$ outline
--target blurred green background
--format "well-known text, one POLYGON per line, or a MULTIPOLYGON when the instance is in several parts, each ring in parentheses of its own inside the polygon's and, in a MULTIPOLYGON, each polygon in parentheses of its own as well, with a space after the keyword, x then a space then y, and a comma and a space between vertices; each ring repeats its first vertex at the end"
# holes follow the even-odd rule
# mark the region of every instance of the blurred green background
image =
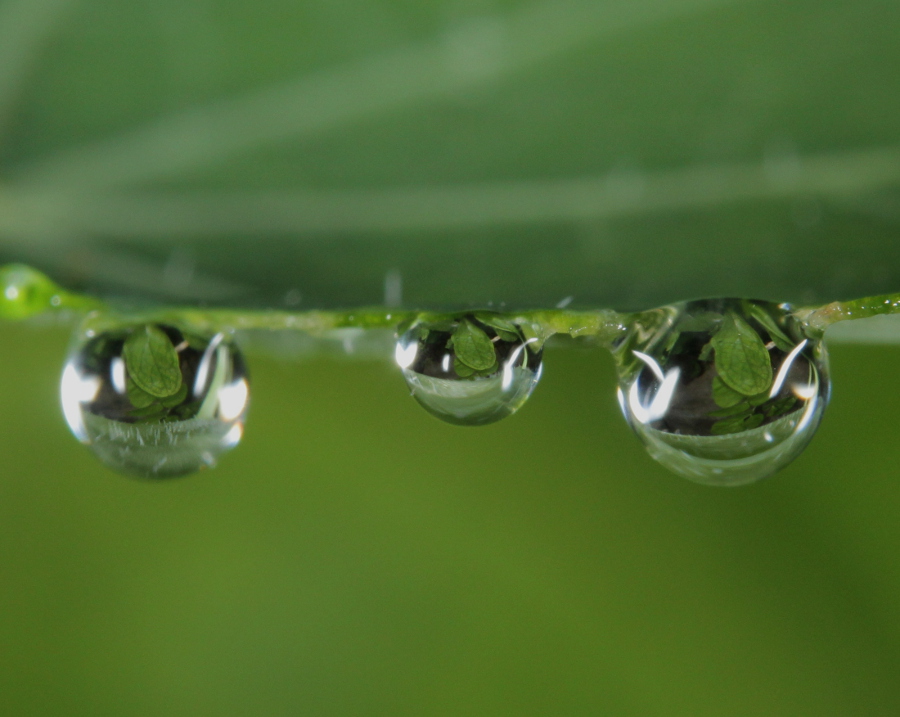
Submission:
POLYGON ((896 419, 897 349, 839 346, 833 356, 835 398, 823 425, 807 452, 779 475, 747 489, 714 489, 689 483, 650 461, 617 412, 612 361, 603 352, 549 350, 543 383, 520 414, 492 426, 472 430, 448 426, 424 414, 388 362, 310 361, 294 364, 258 358, 252 362, 254 399, 245 441, 214 470, 183 480, 148 484, 107 472, 71 437, 57 408, 57 377, 68 340, 66 332, 5 327, 2 387, 9 415, 0 442, 5 467, 0 493, 0 713, 12 715, 694 715, 896 715, 900 706, 896 675, 900 664, 900 585, 896 419))
POLYGON ((245 0, 0 0, 0 260, 28 260, 73 287, 141 298, 320 308, 382 302, 386 273, 400 273, 405 303, 414 307, 483 304, 548 307, 571 295, 579 306, 642 309, 679 299, 726 295, 815 303, 887 292, 900 288, 900 8, 894 1, 776 0, 360 0, 249 3, 245 0))
MULTIPOLYGON (((70 337, 66 326, 0 326, 7 429, 0 437, 0 714, 19 715, 834 715, 900 714, 900 584, 896 422, 897 347, 838 344, 833 349, 834 401, 811 448, 780 475, 748 489, 717 490, 689 484, 651 462, 616 411, 612 360, 600 350, 549 349, 544 379, 526 408, 507 421, 477 430, 444 426, 417 407, 388 358, 346 361, 299 344, 250 355, 254 401, 244 443, 212 473, 153 485, 110 474, 69 436, 58 407, 57 382, 70 337)), ((0 0, 0 261, 29 261, 69 287, 124 300, 316 308, 388 302, 406 306, 551 306, 571 296, 575 306, 638 308, 699 296, 732 295, 815 303, 900 289, 900 6, 893 2, 675 0, 585 1, 395 0, 376 2, 0 0)))

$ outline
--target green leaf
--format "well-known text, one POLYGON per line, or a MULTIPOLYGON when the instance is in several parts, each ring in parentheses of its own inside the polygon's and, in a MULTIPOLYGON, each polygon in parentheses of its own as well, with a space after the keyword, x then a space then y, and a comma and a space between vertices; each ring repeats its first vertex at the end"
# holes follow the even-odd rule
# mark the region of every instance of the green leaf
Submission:
POLYGON ((793 395, 788 395, 770 404, 763 407, 762 409, 766 416, 771 418, 777 416, 784 415, 794 410, 797 400, 793 395))
POLYGON ((773 379, 773 372, 769 354, 762 340, 754 329, 743 318, 730 311, 725 317, 721 327, 712 340, 715 353, 715 365, 720 377, 729 387, 746 396, 753 396, 762 392, 769 388, 773 379))
MULTIPOLYGON (((441 320, 433 322, 423 322, 416 325, 416 334, 420 341, 427 343, 436 343, 440 338, 442 334, 451 333, 457 328, 457 322, 448 320, 441 320)), ((452 344, 448 341, 448 347, 452 344)))
POLYGON ((744 423, 744 430, 750 430, 759 427, 763 422, 765 420, 763 415, 757 413, 747 417, 744 423))
POLYGON ((495 362, 488 368, 478 372, 479 376, 490 376, 498 372, 500 368, 499 364, 495 359, 495 362))
POLYGON ((765 391, 755 396, 749 397, 748 402, 750 406, 756 407, 760 406, 764 404, 770 400, 769 391, 765 391))
POLYGON ((156 400, 156 398, 139 387, 129 375, 126 379, 126 389, 129 400, 136 409, 143 409, 153 404, 156 400))
POLYGON ((475 318, 483 324, 494 329, 498 336, 502 332, 512 335, 517 338, 503 340, 517 340, 520 332, 517 326, 512 322, 498 315, 486 312, 478 312, 474 314, 475 318))
POLYGON ((712 386, 712 393, 713 399, 717 405, 723 408, 727 408, 735 405, 745 400, 745 396, 730 387, 718 376, 713 379, 712 386))
POLYGON ((467 378, 473 376, 476 372, 475 370, 461 362, 458 358, 454 358, 454 369, 457 374, 458 375, 463 378, 467 378))
POLYGON ((712 427, 710 432, 714 435, 721 435, 737 433, 753 429, 758 427, 764 422, 765 418, 760 414, 752 414, 748 416, 736 416, 717 422, 712 427))
POLYGON ((150 395, 159 398, 169 397, 178 392, 182 384, 182 377, 178 355, 167 335, 155 325, 147 324, 134 330, 125 341, 123 354, 128 374, 137 386, 150 395))
POLYGON ((671 353, 678 343, 678 342, 681 337, 680 331, 672 330, 666 340, 665 344, 662 349, 663 353, 667 354, 671 353))
POLYGON ((448 320, 441 320, 443 321, 432 322, 425 325, 429 331, 443 333, 453 332, 456 328, 458 324, 456 321, 448 320))
POLYGON ((452 338, 455 354, 459 361, 477 371, 488 369, 496 362, 495 348, 491 340, 484 331, 465 318, 460 324, 452 338))
POLYGON ((743 402, 732 406, 711 412, 707 415, 714 418, 727 418, 747 414, 752 410, 749 404, 743 402))
POLYGON ((775 320, 762 306, 746 301, 744 304, 750 314, 757 321, 765 328, 771 339, 782 351, 789 352, 795 347, 796 343, 787 336, 777 324, 775 320))
POLYGON ((528 348, 531 352, 536 354, 542 350, 547 337, 540 332, 538 327, 529 323, 525 323, 520 326, 521 332, 527 343, 528 348))
POLYGON ((458 359, 454 358, 454 369, 461 378, 488 377, 496 373, 499 369, 499 365, 496 361, 491 367, 483 370, 476 370, 462 363, 458 359))
POLYGON ((198 413, 202 405, 202 401, 192 401, 192 402, 179 405, 173 409, 172 414, 182 420, 186 420, 195 417, 198 413))
POLYGON ((184 402, 187 398, 188 390, 187 384, 183 383, 177 392, 170 396, 160 400, 161 405, 167 408, 173 408, 184 402))
POLYGON ((154 404, 149 406, 131 411, 129 414, 132 418, 140 419, 140 422, 151 422, 160 420, 168 415, 169 410, 159 404, 154 404))
POLYGON ((714 435, 723 435, 741 432, 744 428, 744 416, 735 416, 718 421, 711 427, 710 432, 714 435))
MULTIPOLYGON (((53 212, 60 239, 41 237, 56 200, 14 201, 3 214, 24 239, 0 246, 8 260, 27 258, 65 283, 77 279, 96 291, 283 307, 285 291, 300 286, 324 305, 338 307, 382 302, 386 270, 402 272, 404 306, 468 307, 501 300, 515 306, 550 306, 572 294, 583 306, 647 309, 689 296, 761 296, 814 303, 888 291, 900 285, 900 243, 872 212, 847 210, 844 197, 878 206, 897 185, 895 154, 899 56, 895 3, 769 3, 773 11, 737 13, 723 24, 721 3, 601 2, 530 3, 348 2, 341 16, 281 0, 270 3, 233 3, 195 23, 156 4, 152 22, 144 3, 119 3, 114 17, 98 2, 77 3, 50 35, 17 35, 6 14, 4 92, 0 112, 5 118, 0 168, 5 183, 27 178, 30 187, 55 186, 62 194, 96 186, 82 212, 53 212), (776 76, 779 92, 750 92, 739 102, 724 102, 715 88, 739 73, 754 53, 767 59, 746 82, 776 76), (190 236, 195 282, 163 282, 164 258, 183 245, 190 236), (500 62, 490 39, 472 57, 459 53, 486 19, 507 32, 500 62), (136 192, 134 210, 115 222, 106 189, 136 192), (448 126, 445 105, 479 91, 479 107, 448 126), (721 131, 699 154, 695 126, 707 122, 721 131), (377 212, 362 211, 350 189, 380 196, 377 212), (259 235, 304 238, 301 262, 294 241, 272 241, 259 251, 259 235), (685 84, 671 58, 691 56, 691 83, 685 84), (129 257, 141 271, 119 271, 117 258, 127 237, 129 257), (148 187, 171 186, 178 202, 160 202, 148 187), (509 132, 509 107, 520 107, 516 132, 509 132), (422 167, 441 167, 453 155, 453 172, 423 172, 422 167), (272 211, 273 195, 296 211, 272 211), (832 221, 817 219, 816 208, 836 211, 832 221), (587 186, 598 200, 577 202, 587 186), (75 271, 70 257, 88 255, 75 271), (405 58, 396 67, 379 57, 405 58), (748 125, 748 134, 723 129, 748 125), (774 118, 790 118, 781 132, 774 118), (823 174, 837 179, 821 188, 823 174)), ((71 3, 0 0, 0 7, 32 9, 38 18, 71 3)), ((173 3, 186 15, 207 4, 173 3)))
POLYGON ((679 333, 692 332, 712 332, 721 323, 722 317, 720 313, 706 310, 698 310, 680 317, 677 327, 679 333))

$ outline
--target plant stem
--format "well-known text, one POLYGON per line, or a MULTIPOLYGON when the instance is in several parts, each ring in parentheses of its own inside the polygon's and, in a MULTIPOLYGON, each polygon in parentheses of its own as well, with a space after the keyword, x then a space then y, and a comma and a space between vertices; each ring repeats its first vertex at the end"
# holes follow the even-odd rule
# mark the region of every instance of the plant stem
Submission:
MULTIPOLYGON (((323 335, 334 329, 348 328, 396 330, 402 324, 416 320, 433 321, 467 312, 434 313, 373 307, 342 311, 254 311, 222 309, 167 308, 141 314, 140 320, 190 325, 198 330, 209 332, 231 329, 240 330, 298 330, 313 335, 323 335)), ((626 331, 625 316, 609 310, 590 311, 541 310, 504 315, 514 323, 530 325, 543 340, 557 334, 565 334, 574 338, 591 337, 606 346, 626 331)))
MULTIPOLYGON (((0 318, 21 319, 52 312, 75 314, 97 313, 93 320, 98 326, 109 322, 153 322, 183 325, 208 333, 237 330, 301 331, 317 337, 344 328, 395 330, 402 325, 416 320, 436 321, 470 312, 422 312, 382 307, 369 307, 336 311, 318 311, 247 310, 220 308, 164 307, 138 311, 120 311, 98 299, 64 290, 43 274, 25 265, 12 264, 0 267, 0 318)), ((590 338, 602 345, 609 347, 627 332, 629 326, 645 314, 621 314, 611 310, 578 311, 562 309, 505 313, 504 318, 529 328, 542 341, 556 335, 567 335, 573 338, 590 338)), ((900 294, 889 294, 795 310, 795 315, 813 333, 821 334, 831 325, 839 321, 871 317, 876 315, 900 313, 900 294)))
POLYGON ((887 294, 844 302, 833 302, 821 307, 801 310, 796 312, 797 317, 806 324, 809 329, 818 333, 824 332, 829 326, 840 321, 867 318, 879 315, 900 313, 900 294, 887 294))

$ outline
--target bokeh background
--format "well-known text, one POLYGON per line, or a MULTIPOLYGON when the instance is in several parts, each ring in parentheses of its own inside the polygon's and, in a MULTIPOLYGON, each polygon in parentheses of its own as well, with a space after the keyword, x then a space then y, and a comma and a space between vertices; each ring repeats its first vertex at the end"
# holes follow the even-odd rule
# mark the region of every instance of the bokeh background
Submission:
MULTIPOLYGON (((0 714, 21 715, 896 715, 900 710, 900 540, 896 400, 900 349, 857 342, 898 338, 886 328, 832 346, 834 400, 810 449, 782 473, 749 489, 718 490, 690 484, 651 462, 616 412, 612 360, 598 349, 551 347, 542 384, 519 415, 478 430, 444 426, 415 405, 385 350, 357 358, 282 337, 249 345, 254 399, 245 440, 218 468, 189 479, 153 484, 112 475, 69 436, 58 406, 57 386, 71 327, 46 322, 0 325, 5 427, 0 442, 0 714)), ((67 286, 114 300, 308 309, 386 303, 407 307, 538 306, 641 308, 699 296, 732 295, 813 303, 900 290, 900 7, 890 1, 777 3, 771 0, 399 0, 327 2, 0 0, 0 261, 30 262, 67 286)))

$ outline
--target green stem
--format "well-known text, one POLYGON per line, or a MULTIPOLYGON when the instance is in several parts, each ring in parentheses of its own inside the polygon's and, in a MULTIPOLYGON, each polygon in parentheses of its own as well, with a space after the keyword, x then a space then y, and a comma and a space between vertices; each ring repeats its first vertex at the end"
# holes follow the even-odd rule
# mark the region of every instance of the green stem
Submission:
MULTIPOLYGON (((466 312, 436 313, 373 307, 336 311, 300 311, 218 309, 165 307, 142 311, 117 312, 115 308, 98 299, 66 291, 43 274, 25 265, 11 264, 0 268, 0 318, 20 319, 51 312, 80 313, 99 312, 94 321, 97 325, 124 320, 182 324, 210 333, 222 330, 244 330, 301 331, 314 335, 323 335, 332 330, 346 328, 395 330, 403 324, 418 319, 429 321, 466 312)), ((634 321, 655 313, 621 314, 611 310, 580 311, 554 309, 506 313, 505 318, 527 327, 542 341, 556 335, 567 335, 574 338, 588 337, 608 347, 625 334, 634 321)), ((890 294, 796 310, 795 315, 814 333, 823 333, 827 327, 839 321, 863 318, 884 314, 900 313, 900 294, 890 294)))
POLYGON ((796 312, 797 317, 806 324, 808 328, 814 332, 821 333, 831 325, 840 321, 867 318, 879 315, 900 313, 900 294, 887 294, 844 302, 833 302, 822 307, 800 310, 796 312))
MULTIPOLYGON (((464 312, 439 313, 431 312, 418 312, 377 307, 340 311, 311 311, 299 312, 277 311, 255 311, 224 309, 165 308, 140 314, 139 320, 189 325, 200 331, 212 332, 224 329, 248 330, 298 330, 314 335, 322 335, 334 329, 348 328, 396 330, 402 324, 420 318, 426 321, 435 321, 464 312)), ((591 311, 541 310, 514 313, 505 317, 517 323, 530 325, 543 340, 557 334, 565 334, 574 338, 589 337, 607 345, 626 331, 625 316, 607 310, 591 311)))
POLYGON ((544 339, 559 334, 565 334, 573 338, 590 337, 607 346, 627 331, 628 316, 611 310, 581 311, 573 311, 556 309, 516 313, 511 319, 518 324, 530 323, 541 331, 544 339))
POLYGON ((98 299, 65 291, 46 276, 25 265, 12 264, 0 267, 0 318, 22 319, 49 312, 66 312, 83 313, 104 308, 105 304, 98 299))
POLYGON ((331 330, 343 328, 380 329, 390 329, 415 316, 414 312, 376 307, 343 311, 310 311, 296 312, 272 310, 256 311, 229 309, 168 308, 148 313, 148 319, 161 322, 184 323, 209 332, 224 329, 247 330, 298 330, 314 335, 321 335, 331 330))

